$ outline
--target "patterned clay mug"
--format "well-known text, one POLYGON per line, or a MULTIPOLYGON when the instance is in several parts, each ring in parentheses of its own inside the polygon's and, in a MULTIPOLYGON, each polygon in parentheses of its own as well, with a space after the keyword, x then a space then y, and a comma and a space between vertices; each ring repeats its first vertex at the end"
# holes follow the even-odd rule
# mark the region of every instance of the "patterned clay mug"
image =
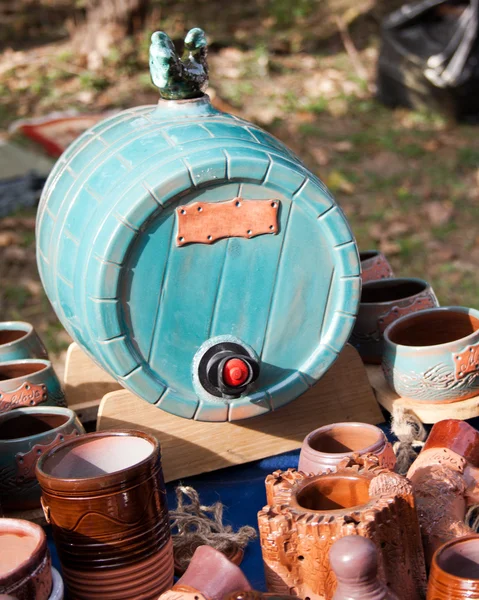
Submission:
POLYGON ((23 359, 15 361, 0 362, 0 414, 22 407, 42 405, 57 406, 66 406, 64 394, 59 380, 50 361, 43 359, 23 359))
POLYGON ((29 358, 34 358, 47 359, 48 355, 45 347, 31 324, 19 321, 11 321, 7 322, 0 322, 0 362, 29 358))
POLYGON ((85 432, 75 413, 67 408, 42 406, 30 408, 20 408, 0 415, 0 507, 7 509, 25 510, 40 507, 41 490, 35 475, 35 467, 40 456, 55 445, 85 432))
POLYGON ((386 257, 381 252, 374 250, 370 250, 368 251, 360 252, 360 258, 362 274, 362 282, 365 283, 382 279, 393 278, 394 276, 391 266, 386 257))
POLYGON ((411 313, 438 306, 438 301, 430 285, 424 280, 413 278, 392 278, 364 283, 362 290, 359 311, 350 340, 350 343, 356 347, 364 362, 375 364, 381 364, 383 350, 383 334, 388 325, 404 315, 411 313))
POLYGON ((373 455, 377 458, 378 464, 393 470, 396 463, 396 458, 391 445, 382 430, 373 425, 355 422, 344 422, 321 427, 308 434, 303 442, 300 454, 298 470, 304 473, 317 475, 335 469, 345 459, 355 456, 373 455))
POLYGON ((392 324, 385 331, 385 344, 383 370, 389 385, 401 396, 412 400, 434 402, 450 402, 470 398, 479 394, 479 311, 471 308, 459 307, 442 307, 423 311, 403 317, 392 324))
POLYGON ((479 535, 470 535, 472 536, 461 537, 448 542, 439 548, 434 555, 432 561, 427 593, 427 600, 461 600, 465 599, 472 600, 479 600, 479 535))

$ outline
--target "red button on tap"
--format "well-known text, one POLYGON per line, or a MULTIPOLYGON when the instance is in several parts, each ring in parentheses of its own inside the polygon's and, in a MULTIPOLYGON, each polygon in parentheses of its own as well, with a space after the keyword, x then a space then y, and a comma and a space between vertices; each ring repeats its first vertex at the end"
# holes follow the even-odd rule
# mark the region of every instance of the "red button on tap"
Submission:
POLYGON ((236 358, 234 358, 227 361, 224 366, 223 375, 224 382, 229 386, 233 387, 237 387, 243 385, 249 377, 249 369, 247 364, 243 360, 236 358))

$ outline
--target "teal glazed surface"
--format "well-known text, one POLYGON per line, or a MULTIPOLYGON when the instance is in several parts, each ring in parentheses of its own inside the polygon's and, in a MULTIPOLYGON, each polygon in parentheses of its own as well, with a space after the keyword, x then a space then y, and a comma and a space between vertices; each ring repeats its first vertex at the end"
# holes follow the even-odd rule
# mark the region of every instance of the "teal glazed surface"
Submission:
POLYGON ((41 454, 53 445, 71 437, 85 433, 84 429, 74 412, 67 408, 41 406, 32 408, 22 408, 0 415, 0 506, 11 509, 34 508, 40 506, 41 489, 35 476, 36 462, 41 454))
POLYGON ((214 109, 207 95, 183 101, 161 100, 158 105, 134 108, 103 121, 77 139, 58 161, 45 186, 37 219, 37 253, 40 276, 51 303, 67 331, 94 360, 133 393, 167 411, 183 417, 209 421, 238 420, 277 409, 306 391, 328 370, 347 341, 356 317, 360 292, 360 267, 356 244, 345 217, 322 182, 310 172, 281 142, 252 124, 214 109), (248 199, 279 199, 278 233, 246 238, 219 239, 211 245, 199 243, 176 247, 177 220, 174 208, 199 201, 213 203, 230 200, 238 196, 248 199), (242 397, 228 401, 194 391, 194 357, 201 346, 213 337, 231 335, 251 347, 260 360, 260 376, 242 397))
POLYGON ((29 358, 40 358, 44 359, 48 358, 47 352, 41 340, 36 333, 32 325, 28 323, 19 321, 10 321, 6 322, 0 322, 0 362, 29 358))
POLYGON ((424 346, 403 345, 392 342, 390 337, 398 327, 408 322, 415 323, 422 317, 435 314, 440 315, 449 312, 465 313, 479 320, 479 311, 471 308, 459 307, 443 307, 423 311, 405 316, 391 324, 386 330, 384 336, 384 354, 382 366, 386 378, 390 386, 402 397, 418 401, 437 402, 449 402, 469 398, 479 394, 479 362, 472 365, 472 369, 463 376, 457 376, 456 364, 458 355, 462 353, 470 354, 479 359, 479 329, 469 335, 446 343, 424 346))

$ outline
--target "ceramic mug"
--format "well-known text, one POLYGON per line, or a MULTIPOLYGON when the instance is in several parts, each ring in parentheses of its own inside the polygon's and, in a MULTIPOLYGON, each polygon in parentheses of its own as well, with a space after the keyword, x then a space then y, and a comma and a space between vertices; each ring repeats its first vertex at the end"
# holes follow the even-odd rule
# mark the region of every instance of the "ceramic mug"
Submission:
POLYGON ((413 278, 393 278, 375 281, 363 284, 358 315, 351 335, 350 342, 359 352, 364 362, 375 364, 381 364, 383 350, 383 334, 388 325, 404 315, 411 313, 438 306, 438 301, 430 285, 424 280, 413 278))
POLYGON ((381 252, 374 250, 370 250, 368 251, 360 252, 360 258, 362 275, 362 282, 365 283, 382 279, 394 277, 393 271, 390 264, 385 256, 381 252))
POLYGON ((9 321, 7 322, 0 322, 0 362, 22 359, 23 358, 35 358, 48 359, 47 350, 31 324, 19 321, 9 321))
POLYGON ((66 406, 64 394, 59 380, 50 361, 43 359, 23 359, 0 363, 0 414, 22 407, 42 405, 55 406, 66 406))
POLYGON ((18 519, 0 518, 0 593, 12 596, 18 600, 49 600, 53 586, 50 556, 48 550, 46 535, 42 528, 38 525, 28 521, 18 519))
POLYGON ((328 425, 317 429, 307 435, 303 442, 300 454, 298 469, 304 473, 316 475, 331 470, 335 470, 340 462, 355 455, 362 456, 366 454, 371 454, 377 456, 378 464, 393 470, 396 463, 396 458, 391 445, 382 430, 372 425, 354 422, 347 422, 328 425))
POLYGON ((67 408, 42 406, 31 408, 21 408, 0 415, 0 506, 7 509, 22 510, 41 507, 40 501, 41 491, 35 475, 35 469, 39 456, 56 444, 84 433, 84 429, 74 412, 67 408))
POLYGON ((433 556, 427 592, 427 600, 475 600, 479 600, 479 535, 472 535, 449 541, 438 549, 433 556))
POLYGON ((55 446, 40 457, 35 471, 42 490, 42 503, 47 521, 51 524, 66 587, 70 598, 101 598, 105 600, 116 600, 120 598, 156 598, 173 584, 173 552, 159 444, 153 436, 142 432, 130 430, 91 433, 55 446))
POLYGON ((423 311, 403 317, 392 324, 386 329, 384 338, 385 342, 383 366, 384 375, 392 389, 401 396, 412 400, 434 402, 450 402, 466 399, 479 394, 479 311, 471 308, 459 307, 442 307, 423 311))

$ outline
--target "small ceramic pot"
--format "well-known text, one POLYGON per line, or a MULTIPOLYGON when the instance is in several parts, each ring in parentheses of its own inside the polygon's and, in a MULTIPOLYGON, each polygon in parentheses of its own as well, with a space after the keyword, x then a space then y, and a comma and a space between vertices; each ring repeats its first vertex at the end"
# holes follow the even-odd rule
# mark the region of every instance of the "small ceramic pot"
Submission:
POLYGON ((432 561, 427 593, 427 600, 475 600, 479 599, 479 535, 473 535, 453 540, 440 547, 435 553, 432 561))
POLYGON ((164 483, 161 466, 159 442, 152 436, 138 431, 111 431, 88 434, 58 445, 43 454, 37 464, 36 474, 42 489, 42 503, 47 521, 51 523, 69 599, 74 600, 96 598, 111 600, 132 598, 155 599, 173 584, 173 553, 164 483))
POLYGON ((383 369, 388 383, 400 396, 418 401, 439 402, 450 402, 469 398, 479 394, 479 310, 461 307, 443 307, 429 310, 403 317, 388 327, 385 333, 385 343, 383 369))
POLYGON ((381 364, 383 352, 383 334, 388 325, 403 315, 438 306, 438 301, 432 289, 428 283, 420 279, 408 278, 392 278, 367 283, 363 285, 359 310, 355 325, 349 342, 356 347, 365 363, 381 364))
POLYGON ((173 600, 180 595, 183 600, 193 600, 199 596, 211 600, 222 600, 227 595, 240 590, 251 590, 251 586, 239 567, 226 558, 221 552, 209 546, 204 545, 197 548, 186 571, 173 587, 161 596, 161 600, 173 600))
POLYGON ((59 380, 49 360, 39 359, 24 359, 0 363, 0 414, 21 407, 42 405, 57 406, 66 406, 65 397, 59 380))
POLYGON ((47 359, 48 355, 45 347, 31 324, 19 321, 11 321, 7 322, 0 322, 0 362, 29 358, 34 358, 47 359))
POLYGON ((0 593, 9 595, 21 600, 49 600, 52 590, 52 576, 50 556, 48 551, 46 535, 40 526, 25 520, 15 519, 2 519, 0 521, 0 593))
POLYGON ((55 445, 66 440, 84 433, 84 429, 74 412, 66 407, 43 407, 22 408, 0 415, 0 506, 9 509, 24 510, 40 507, 40 501, 41 491, 35 475, 35 467, 40 455, 55 445))
POLYGON ((376 455, 379 464, 393 470, 396 463, 396 458, 391 445, 382 431, 377 427, 368 424, 352 422, 346 422, 324 426, 312 432, 304 439, 301 450, 298 469, 304 473, 316 475, 331 470, 335 470, 339 463, 345 459, 354 455, 363 456, 367 454, 376 455))
POLYGON ((381 252, 374 250, 370 250, 368 251, 360 252, 360 258, 362 274, 362 282, 365 283, 382 279, 385 279, 394 277, 393 271, 386 257, 381 252))

